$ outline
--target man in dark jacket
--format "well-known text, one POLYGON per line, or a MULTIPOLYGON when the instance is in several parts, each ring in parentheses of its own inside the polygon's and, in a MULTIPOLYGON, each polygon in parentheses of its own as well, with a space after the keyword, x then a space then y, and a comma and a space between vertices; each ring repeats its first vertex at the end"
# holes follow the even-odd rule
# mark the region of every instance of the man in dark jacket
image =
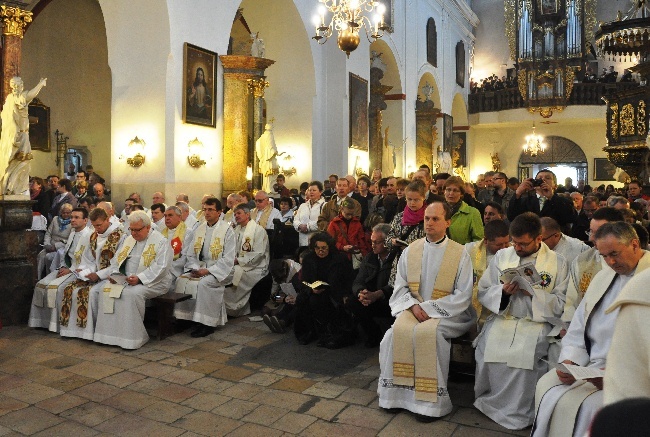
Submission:
POLYGON ((555 174, 549 169, 542 169, 537 174, 535 179, 527 179, 522 182, 511 199, 508 208, 508 218, 511 222, 519 215, 525 212, 532 212, 536 214, 540 217, 550 217, 556 220, 561 227, 563 233, 570 235, 570 226, 577 220, 577 214, 572 201, 566 198, 558 196, 555 192, 557 185, 557 179, 555 174))
POLYGON ((367 337, 365 347, 375 347, 379 345, 383 335, 382 328, 376 323, 375 318, 385 318, 392 323, 392 319, 389 301, 393 291, 393 287, 389 285, 389 279, 394 258, 397 252, 389 252, 385 245, 386 238, 390 230, 390 225, 384 223, 374 226, 371 236, 372 251, 364 258, 356 278, 352 286, 353 296, 347 303, 349 309, 355 315, 367 337))

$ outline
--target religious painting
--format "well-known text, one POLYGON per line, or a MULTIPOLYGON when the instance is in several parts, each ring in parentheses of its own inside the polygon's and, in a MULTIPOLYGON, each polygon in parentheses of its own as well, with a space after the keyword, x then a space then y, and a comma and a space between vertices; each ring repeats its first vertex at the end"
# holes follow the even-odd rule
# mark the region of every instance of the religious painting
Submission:
POLYGON ((461 167, 467 167, 466 149, 467 151, 466 142, 467 132, 454 132, 452 138, 452 149, 451 153, 452 161, 452 165, 454 168, 461 167))
POLYGON ((394 30, 393 26, 394 14, 393 0, 379 0, 377 1, 385 6, 384 21, 386 27, 389 28, 385 31, 392 33, 394 30))
POLYGON ((453 144, 453 116, 446 114, 442 114, 443 118, 443 151, 451 153, 451 149, 453 144))
POLYGON ((349 147, 365 151, 369 150, 368 110, 368 81, 354 74, 349 73, 349 130, 350 134, 349 147))
POLYGON ((460 86, 464 88, 465 82, 465 69, 466 71, 465 50, 464 43, 461 41, 459 41, 456 46, 456 83, 460 86))
POLYGON ((29 137, 32 150, 35 150, 47 152, 51 152, 50 135, 50 108, 42 103, 38 98, 34 98, 28 107, 29 125, 29 137))
POLYGON ((216 123, 216 88, 217 54, 185 42, 184 47, 183 100, 182 108, 184 122, 199 125, 215 127, 216 123))
POLYGON ((427 22, 426 32, 427 54, 427 62, 431 64, 432 66, 437 67, 437 32, 435 20, 433 18, 429 18, 427 22))
POLYGON ((594 158, 594 175, 593 180, 598 181, 612 181, 616 180, 615 175, 619 169, 606 158, 594 158))
POLYGON ((541 0, 540 5, 542 15, 550 14, 554 14, 558 13, 558 0, 541 0))

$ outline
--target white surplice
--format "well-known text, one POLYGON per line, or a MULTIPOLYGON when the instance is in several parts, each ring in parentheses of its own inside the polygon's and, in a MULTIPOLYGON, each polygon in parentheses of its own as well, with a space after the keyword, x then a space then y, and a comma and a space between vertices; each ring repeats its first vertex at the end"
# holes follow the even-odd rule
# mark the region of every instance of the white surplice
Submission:
MULTIPOLYGON (((166 293, 169 289, 172 278, 170 267, 173 256, 173 252, 167 240, 155 230, 151 229, 147 238, 143 241, 136 243, 123 264, 123 269, 126 276, 135 275, 140 279, 141 284, 125 286, 120 297, 114 300, 114 309, 112 313, 106 313, 100 306, 97 315, 93 340, 100 343, 119 346, 125 349, 137 349, 148 341, 149 337, 143 323, 146 300, 166 293), (156 237, 151 235, 157 233, 160 237, 155 246, 155 256, 149 265, 141 271, 140 261, 144 251, 150 244, 148 241, 156 237)), ((106 281, 102 281, 94 286, 91 290, 90 295, 95 297, 98 303, 102 299, 103 289, 106 281)), ((120 272, 117 255, 111 261, 111 265, 103 274, 108 276, 120 272)), ((128 240, 123 240, 115 253, 119 254, 128 240)))
POLYGON ((431 296, 440 265, 449 239, 445 238, 440 244, 425 242, 422 261, 422 281, 419 288, 419 292, 424 301, 421 303, 411 295, 407 281, 407 263, 409 247, 405 249, 398 263, 394 291, 390 299, 391 313, 395 316, 417 304, 432 318, 441 319, 436 332, 436 343, 438 390, 437 403, 415 400, 415 391, 413 387, 393 385, 393 332, 392 328, 387 331, 380 345, 380 362, 381 372, 378 384, 379 406, 386 409, 400 408, 431 417, 440 417, 450 413, 452 409, 452 405, 447 388, 447 383, 450 355, 450 339, 462 335, 470 329, 475 319, 471 305, 473 280, 472 266, 468 253, 464 250, 455 280, 453 294, 431 301, 431 296))
MULTIPOLYGON (((60 259, 60 265, 54 266, 54 270, 44 278, 39 281, 36 286, 47 289, 50 284, 56 279, 60 269, 65 267, 72 271, 78 269, 80 264, 81 258, 77 258, 75 254, 83 246, 85 251, 89 244, 88 238, 93 232, 89 229, 85 227, 78 233, 73 229, 63 250, 63 255, 60 259)), ((31 306, 29 318, 27 326, 34 327, 46 328, 53 332, 59 332, 59 316, 63 291, 68 284, 77 278, 71 272, 58 286, 56 294, 56 303, 54 307, 50 308, 46 305, 40 305, 33 301, 31 306)), ((36 292, 33 298, 37 298, 36 292)))
MULTIPOLYGON (((546 317, 560 317, 564 307, 566 290, 568 279, 568 268, 563 257, 552 252, 542 243, 540 250, 529 257, 521 258, 519 264, 542 262, 553 262, 546 260, 536 260, 543 247, 546 256, 556 258, 554 271, 547 272, 550 276, 555 275, 553 289, 536 293, 534 299, 519 292, 508 299, 503 293, 500 278, 505 260, 513 256, 514 248, 510 247, 497 252, 479 282, 479 300, 482 305, 494 313, 487 321, 475 343, 476 347, 475 401, 474 406, 493 420, 508 429, 522 429, 532 424, 534 417, 534 392, 537 380, 549 370, 546 361, 549 345, 547 334, 553 329, 550 323, 539 323, 540 330, 534 345, 533 368, 529 370, 524 368, 509 367, 507 363, 497 362, 485 362, 486 345, 490 337, 490 331, 498 317, 503 319, 506 312, 511 320, 531 321, 546 317), (507 302, 507 306, 501 310, 502 299, 507 302), (538 315, 540 309, 544 310, 538 315)), ((528 354, 533 354, 531 349, 528 354)))
MULTIPOLYGON (((95 323, 97 316, 98 299, 93 299, 92 293, 89 293, 86 326, 82 327, 77 326, 74 320, 74 315, 78 306, 77 301, 79 286, 73 290, 71 298, 71 314, 68 326, 60 326, 60 335, 67 337, 75 337, 89 340, 93 340, 95 323)), ((95 272, 99 273, 101 258, 101 253, 110 235, 115 233, 120 235, 120 243, 125 238, 124 234, 119 231, 121 223, 117 222, 111 224, 107 230, 102 234, 97 234, 97 244, 94 256, 89 246, 86 248, 82 254, 81 264, 79 266, 80 271, 77 276, 85 280, 88 274, 95 272)), ((91 232, 91 238, 94 232, 91 232)))
POLYGON ((206 268, 209 273, 198 281, 196 299, 188 299, 175 305, 174 316, 179 319, 189 320, 213 327, 225 325, 227 321, 226 307, 224 301, 225 286, 231 285, 234 272, 234 262, 236 250, 236 237, 234 231, 228 222, 219 220, 212 226, 208 226, 206 222, 201 223, 192 240, 187 242, 186 247, 187 260, 184 270, 188 272, 193 269, 206 268), (217 231, 217 227, 226 227, 222 244, 222 250, 215 260, 210 249, 210 243, 213 238, 213 233, 217 231), (194 250, 196 236, 202 234, 201 229, 204 225, 206 228, 204 241, 198 257, 194 250))

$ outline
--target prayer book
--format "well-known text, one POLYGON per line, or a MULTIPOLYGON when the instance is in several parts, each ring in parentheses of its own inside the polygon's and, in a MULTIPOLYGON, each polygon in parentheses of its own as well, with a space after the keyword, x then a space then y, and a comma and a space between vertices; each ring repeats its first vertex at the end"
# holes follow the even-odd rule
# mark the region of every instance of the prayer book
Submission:
POLYGON ((586 367, 564 363, 558 363, 557 369, 565 373, 570 373, 575 379, 580 380, 584 380, 594 378, 603 378, 605 375, 605 370, 600 368, 586 367))
POLYGON ((536 269, 534 263, 527 263, 517 267, 504 269, 500 277, 500 281, 503 283, 509 283, 516 282, 523 288, 529 288, 530 286, 539 284, 542 282, 542 278, 536 269))
POLYGON ((316 281, 312 283, 310 283, 303 281, 303 284, 313 289, 316 289, 325 286, 329 286, 329 284, 325 282, 321 281, 316 281))
POLYGON ((127 285, 127 281, 126 280, 127 276, 122 274, 117 273, 109 276, 109 278, 113 280, 116 284, 121 285, 127 285))

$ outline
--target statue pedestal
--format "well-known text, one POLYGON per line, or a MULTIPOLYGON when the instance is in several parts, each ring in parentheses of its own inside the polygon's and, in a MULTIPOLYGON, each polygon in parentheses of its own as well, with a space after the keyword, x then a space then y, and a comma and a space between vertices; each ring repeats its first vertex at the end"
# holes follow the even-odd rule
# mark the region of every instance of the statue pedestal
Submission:
POLYGON ((0 319, 4 325, 26 324, 28 319, 35 281, 35 275, 36 255, 39 249, 37 234, 26 230, 31 228, 32 218, 32 200, 7 200, 6 197, 0 201, 0 285, 0 319))

